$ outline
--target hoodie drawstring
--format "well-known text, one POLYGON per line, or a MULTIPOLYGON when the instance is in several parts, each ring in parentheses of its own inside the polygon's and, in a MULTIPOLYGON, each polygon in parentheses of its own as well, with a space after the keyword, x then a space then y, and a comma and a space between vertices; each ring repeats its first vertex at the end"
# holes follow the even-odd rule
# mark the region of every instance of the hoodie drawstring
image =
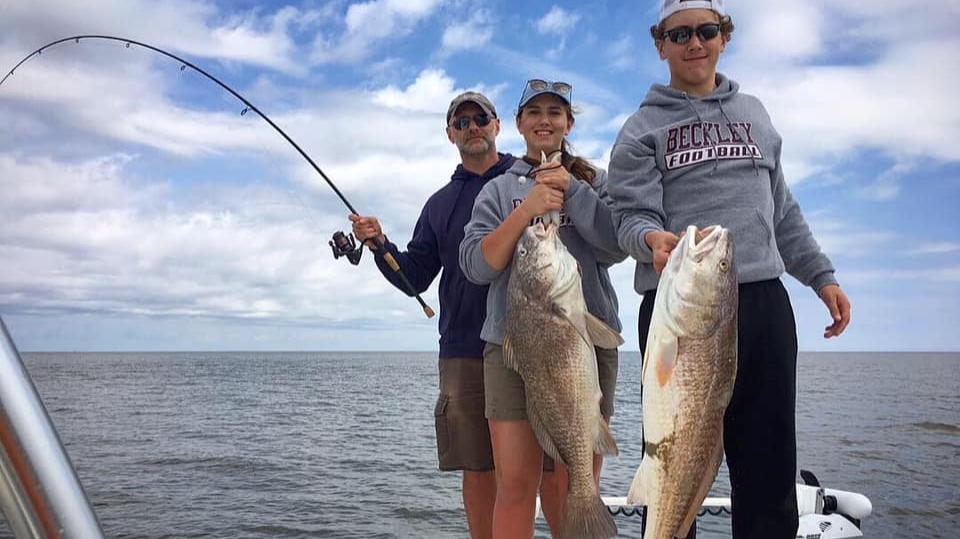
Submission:
POLYGON ((701 131, 704 135, 706 139, 710 144, 713 150, 714 158, 714 163, 710 173, 711 177, 717 169, 719 161, 717 145, 713 140, 705 126, 704 122, 698 110, 685 91, 681 93, 687 103, 694 112, 700 124, 701 131))
MULTIPOLYGON (((748 139, 745 131, 743 136, 741 136, 741 142, 748 153, 751 157, 754 167, 756 175, 759 179, 760 175, 759 168, 756 157, 752 149, 748 143, 748 139)), ((718 104, 721 114, 732 132, 740 136, 740 134, 737 130, 736 127, 725 112, 722 105, 722 99, 718 99, 718 104)))

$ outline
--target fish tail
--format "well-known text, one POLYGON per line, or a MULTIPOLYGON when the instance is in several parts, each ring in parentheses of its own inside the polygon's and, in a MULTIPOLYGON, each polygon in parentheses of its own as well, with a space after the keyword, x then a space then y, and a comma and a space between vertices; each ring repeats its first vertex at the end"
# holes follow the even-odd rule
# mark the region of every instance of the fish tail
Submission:
POLYGON ((563 520, 559 539, 608 539, 616 536, 618 532, 617 527, 612 515, 598 494, 594 493, 593 495, 575 497, 569 494, 566 499, 563 520))

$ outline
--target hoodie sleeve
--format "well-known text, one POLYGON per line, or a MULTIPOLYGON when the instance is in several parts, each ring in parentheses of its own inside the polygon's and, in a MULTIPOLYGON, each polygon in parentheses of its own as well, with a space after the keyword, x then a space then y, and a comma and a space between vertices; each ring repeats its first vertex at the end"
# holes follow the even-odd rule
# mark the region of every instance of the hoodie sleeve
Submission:
POLYGON ((481 240, 496 229, 505 218, 499 203, 499 191, 495 180, 491 180, 482 188, 475 201, 470 220, 465 227, 465 234, 459 248, 459 264, 467 280, 475 284, 484 285, 493 282, 501 272, 490 266, 484 257, 481 248, 481 240))
MULTIPOLYGON (((438 242, 435 232, 431 226, 429 218, 429 202, 423 209, 415 227, 414 232, 405 252, 400 252, 396 245, 388 240, 384 242, 384 248, 391 253, 402 271, 412 285, 415 293, 423 293, 430 285, 441 269, 438 242)), ((399 275, 388 265, 381 252, 375 252, 375 260, 378 268, 385 278, 398 289, 412 296, 405 286, 399 275)))
POLYGON ((786 271, 803 284, 810 287, 816 292, 823 286, 837 283, 834 267, 829 259, 822 251, 803 216, 799 205, 792 195, 784 179, 778 148, 776 159, 776 168, 771 175, 771 187, 774 199, 774 232, 779 253, 784 262, 786 271))
POLYGON ((609 194, 619 244, 628 255, 643 263, 652 263, 652 252, 644 238, 647 232, 664 229, 665 217, 662 203, 663 193, 660 174, 656 161, 655 148, 643 144, 639 137, 631 133, 634 124, 628 120, 611 151, 607 189, 609 194))
POLYGON ((606 266, 610 266, 624 260, 627 255, 619 245, 607 188, 607 175, 605 170, 598 168, 592 188, 587 183, 571 178, 571 183, 565 194, 565 212, 581 237, 590 244, 599 263, 606 266))

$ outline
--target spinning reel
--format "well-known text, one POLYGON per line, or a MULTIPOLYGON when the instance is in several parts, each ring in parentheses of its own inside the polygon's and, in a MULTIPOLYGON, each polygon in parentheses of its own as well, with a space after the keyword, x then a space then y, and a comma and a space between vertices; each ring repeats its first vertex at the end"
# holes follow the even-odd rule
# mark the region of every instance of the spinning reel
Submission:
POLYGON ((362 256, 363 248, 362 244, 358 246, 351 232, 348 236, 342 231, 335 231, 329 243, 335 259, 345 256, 353 265, 358 265, 362 256))

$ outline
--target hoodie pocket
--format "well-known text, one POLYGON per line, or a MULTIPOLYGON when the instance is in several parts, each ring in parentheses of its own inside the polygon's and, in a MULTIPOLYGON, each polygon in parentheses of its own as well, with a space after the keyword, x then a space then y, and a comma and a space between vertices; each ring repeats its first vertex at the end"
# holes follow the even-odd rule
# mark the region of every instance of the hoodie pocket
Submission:
POLYGON ((766 244, 770 245, 773 241, 774 237, 773 228, 772 226, 763 213, 759 208, 755 208, 755 213, 758 220, 763 231, 763 239, 766 244))

